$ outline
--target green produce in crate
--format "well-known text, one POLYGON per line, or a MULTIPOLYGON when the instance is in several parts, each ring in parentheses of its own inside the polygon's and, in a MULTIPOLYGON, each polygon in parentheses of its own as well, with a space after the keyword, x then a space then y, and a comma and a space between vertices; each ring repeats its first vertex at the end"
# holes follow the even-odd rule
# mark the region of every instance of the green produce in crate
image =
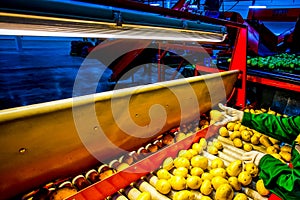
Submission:
POLYGON ((272 56, 260 57, 262 56, 254 57, 247 56, 247 64, 249 67, 263 69, 270 70, 274 70, 285 71, 293 73, 293 71, 300 67, 300 56, 296 56, 295 54, 291 54, 284 53, 272 56))
POLYGON ((272 63, 271 62, 268 66, 268 68, 272 70, 275 69, 275 65, 272 63))
POLYGON ((258 67, 261 68, 263 68, 264 67, 264 63, 261 61, 258 62, 258 67))
POLYGON ((256 60, 252 60, 251 62, 251 66, 253 66, 253 67, 257 66, 257 61, 256 60))

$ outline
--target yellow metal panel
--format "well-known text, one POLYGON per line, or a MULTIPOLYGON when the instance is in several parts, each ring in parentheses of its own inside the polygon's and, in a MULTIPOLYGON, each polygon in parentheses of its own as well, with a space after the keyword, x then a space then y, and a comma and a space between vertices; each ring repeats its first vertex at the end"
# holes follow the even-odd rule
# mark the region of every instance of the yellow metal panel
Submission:
POLYGON ((200 113, 204 113, 208 111, 219 102, 224 102, 231 93, 240 71, 230 71, 146 85, 62 100, 4 110, 0 111, 0 193, 4 199, 27 191, 60 177, 68 177, 79 173, 101 162, 107 161, 119 156, 123 153, 137 148, 170 129, 198 118, 200 113))

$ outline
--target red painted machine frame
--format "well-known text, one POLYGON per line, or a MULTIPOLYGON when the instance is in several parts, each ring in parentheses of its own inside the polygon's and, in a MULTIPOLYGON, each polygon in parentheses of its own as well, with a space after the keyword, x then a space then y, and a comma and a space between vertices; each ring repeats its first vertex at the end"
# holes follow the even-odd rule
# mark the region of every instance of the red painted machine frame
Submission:
MULTIPOLYGON (((241 83, 239 87, 236 88, 236 97, 235 106, 242 108, 246 106, 246 80, 247 82, 246 73, 246 63, 247 41, 247 28, 241 27, 237 27, 237 36, 233 50, 232 54, 232 58, 229 66, 229 70, 240 70, 241 72, 239 79, 241 83)), ((161 53, 160 48, 163 47, 167 49, 177 48, 193 50, 197 52, 203 52, 210 54, 209 49, 201 48, 193 46, 187 46, 166 44, 164 45, 160 44, 159 50, 158 54, 159 56, 158 63, 158 80, 163 81, 163 75, 161 69, 161 60, 165 52, 161 53)), ((195 75, 199 72, 218 73, 220 70, 215 67, 210 68, 206 66, 196 65, 196 70, 195 75)), ((177 68, 181 68, 181 63, 180 63, 177 68)))

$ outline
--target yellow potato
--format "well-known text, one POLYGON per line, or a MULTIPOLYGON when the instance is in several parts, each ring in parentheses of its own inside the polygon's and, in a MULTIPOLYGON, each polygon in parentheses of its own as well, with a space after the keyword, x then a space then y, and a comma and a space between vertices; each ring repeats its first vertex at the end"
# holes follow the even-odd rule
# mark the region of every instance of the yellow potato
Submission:
POLYGON ((276 146, 269 146, 268 148, 267 146, 266 152, 269 154, 274 154, 278 152, 278 150, 274 147, 276 146))
POLYGON ((241 123, 236 123, 234 126, 233 130, 235 131, 239 131, 240 127, 241 127, 241 123))
POLYGON ((292 149, 292 147, 288 145, 285 145, 281 147, 280 150, 281 151, 287 152, 291 153, 292 149))
POLYGON ((224 168, 225 167, 224 162, 221 158, 218 157, 216 158, 215 159, 211 161, 211 167, 212 169, 217 168, 224 168))
POLYGON ((196 151, 198 154, 202 152, 203 148, 203 146, 199 143, 195 143, 192 145, 192 149, 196 151))
POLYGON ((234 146, 238 148, 244 147, 243 146, 243 144, 241 139, 239 138, 235 138, 233 141, 234 146))
POLYGON ((159 179, 159 181, 158 179, 155 185, 156 190, 163 194, 168 194, 171 190, 171 183, 167 180, 163 179, 159 179))
POLYGON ((261 179, 257 181, 256 184, 256 189, 259 194, 263 196, 267 196, 270 192, 269 190, 265 188, 264 183, 262 179, 261 179))
POLYGON ((205 179, 209 180, 213 180, 212 179, 214 176, 208 172, 204 172, 201 176, 202 181, 203 180, 207 180, 205 179))
POLYGON ((253 163, 246 163, 244 166, 244 171, 246 171, 250 173, 252 177, 256 177, 258 174, 259 170, 257 166, 253 163))
POLYGON ((215 169, 211 169, 210 172, 213 176, 219 176, 225 178, 227 174, 225 169, 223 168, 213 168, 215 169))
POLYGON ((231 162, 226 169, 226 171, 229 176, 233 176, 237 177, 242 170, 242 162, 241 160, 238 160, 231 162))
POLYGON ((238 181, 244 186, 246 186, 250 184, 252 180, 252 178, 251 174, 247 171, 242 171, 238 176, 238 181))
POLYGON ((223 184, 228 183, 228 181, 223 177, 219 176, 215 176, 211 181, 212 184, 214 189, 216 190, 219 186, 223 184))
POLYGON ((232 187, 235 191, 240 191, 242 188, 241 183, 239 182, 237 177, 231 176, 233 177, 229 177, 228 180, 228 182, 232 187))
POLYGON ((184 177, 180 176, 173 176, 168 180, 171 185, 172 189, 177 190, 182 190, 186 188, 186 179, 184 177))
POLYGON ((176 157, 174 160, 174 165, 176 168, 181 167, 189 168, 190 166, 190 162, 187 158, 183 157, 176 157))
POLYGON ((186 179, 187 185, 188 188, 196 190, 199 189, 202 183, 202 179, 198 176, 190 176, 186 179))
POLYGON ((229 131, 233 131, 234 129, 235 123, 234 122, 230 122, 226 124, 228 125, 226 126, 229 131))
POLYGON ((210 180, 206 179, 205 180, 204 179, 200 188, 200 192, 205 195, 207 195, 211 194, 211 193, 213 190, 213 188, 210 180))
POLYGON ((159 169, 156 174, 159 179, 166 179, 166 180, 170 179, 172 175, 169 173, 169 171, 163 168, 161 169, 159 169))
POLYGON ((213 155, 217 155, 218 153, 218 148, 214 146, 209 146, 208 148, 208 152, 213 155))
POLYGON ((239 133, 241 133, 241 137, 243 141, 249 142, 250 141, 252 136, 252 132, 251 132, 247 130, 244 130, 239 133))
POLYGON ((223 144, 219 141, 214 141, 213 144, 213 146, 217 148, 218 150, 222 150, 223 148, 223 144))
POLYGON ((188 173, 188 169, 184 167, 179 167, 173 170, 173 175, 176 176, 181 176, 185 178, 187 177, 188 173))
POLYGON ((248 196, 246 194, 242 193, 237 193, 234 198, 233 200, 248 200, 248 196))
POLYGON ((230 139, 233 140, 236 138, 241 138, 241 132, 239 131, 233 131, 230 135, 230 139))
POLYGON ((283 151, 282 150, 279 154, 284 161, 289 162, 291 161, 291 153, 283 151))
POLYGON ((174 194, 173 200, 190 200, 194 199, 194 194, 191 192, 187 190, 181 190, 183 191, 179 191, 174 194))
POLYGON ((200 155, 198 155, 194 156, 191 160, 191 165, 194 167, 199 167, 203 169, 203 170, 207 169, 208 165, 208 158, 205 157, 200 155))
POLYGON ((255 145, 259 144, 259 137, 258 136, 254 134, 251 138, 250 141, 251 143, 255 145))
POLYGON ((202 168, 198 167, 194 167, 190 170, 190 174, 193 176, 201 176, 204 172, 204 170, 202 168))
POLYGON ((219 134, 224 137, 229 137, 229 132, 226 127, 221 127, 219 130, 219 134))
POLYGON ((171 170, 173 168, 174 164, 173 158, 171 157, 167 157, 163 162, 162 167, 167 170, 171 170))
POLYGON ((248 152, 252 150, 253 148, 254 147, 250 144, 247 143, 243 144, 243 149, 248 152))
POLYGON ((216 191, 215 198, 215 200, 232 200, 234 196, 234 192, 232 188, 229 184, 224 184, 220 185, 216 191))

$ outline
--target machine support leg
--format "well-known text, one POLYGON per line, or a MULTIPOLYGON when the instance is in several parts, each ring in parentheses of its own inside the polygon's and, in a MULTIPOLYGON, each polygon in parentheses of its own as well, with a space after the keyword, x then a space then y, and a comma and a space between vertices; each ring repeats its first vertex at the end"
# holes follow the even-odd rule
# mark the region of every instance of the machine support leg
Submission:
POLYGON ((247 28, 239 28, 232 56, 231 62, 229 68, 229 70, 240 70, 241 72, 239 79, 241 82, 240 86, 237 89, 236 107, 237 106, 243 108, 246 106, 246 78, 247 74, 246 70, 247 44, 247 32, 248 34, 247 28))
POLYGON ((16 47, 17 52, 18 51, 22 51, 22 41, 21 36, 17 36, 15 37, 16 47))

